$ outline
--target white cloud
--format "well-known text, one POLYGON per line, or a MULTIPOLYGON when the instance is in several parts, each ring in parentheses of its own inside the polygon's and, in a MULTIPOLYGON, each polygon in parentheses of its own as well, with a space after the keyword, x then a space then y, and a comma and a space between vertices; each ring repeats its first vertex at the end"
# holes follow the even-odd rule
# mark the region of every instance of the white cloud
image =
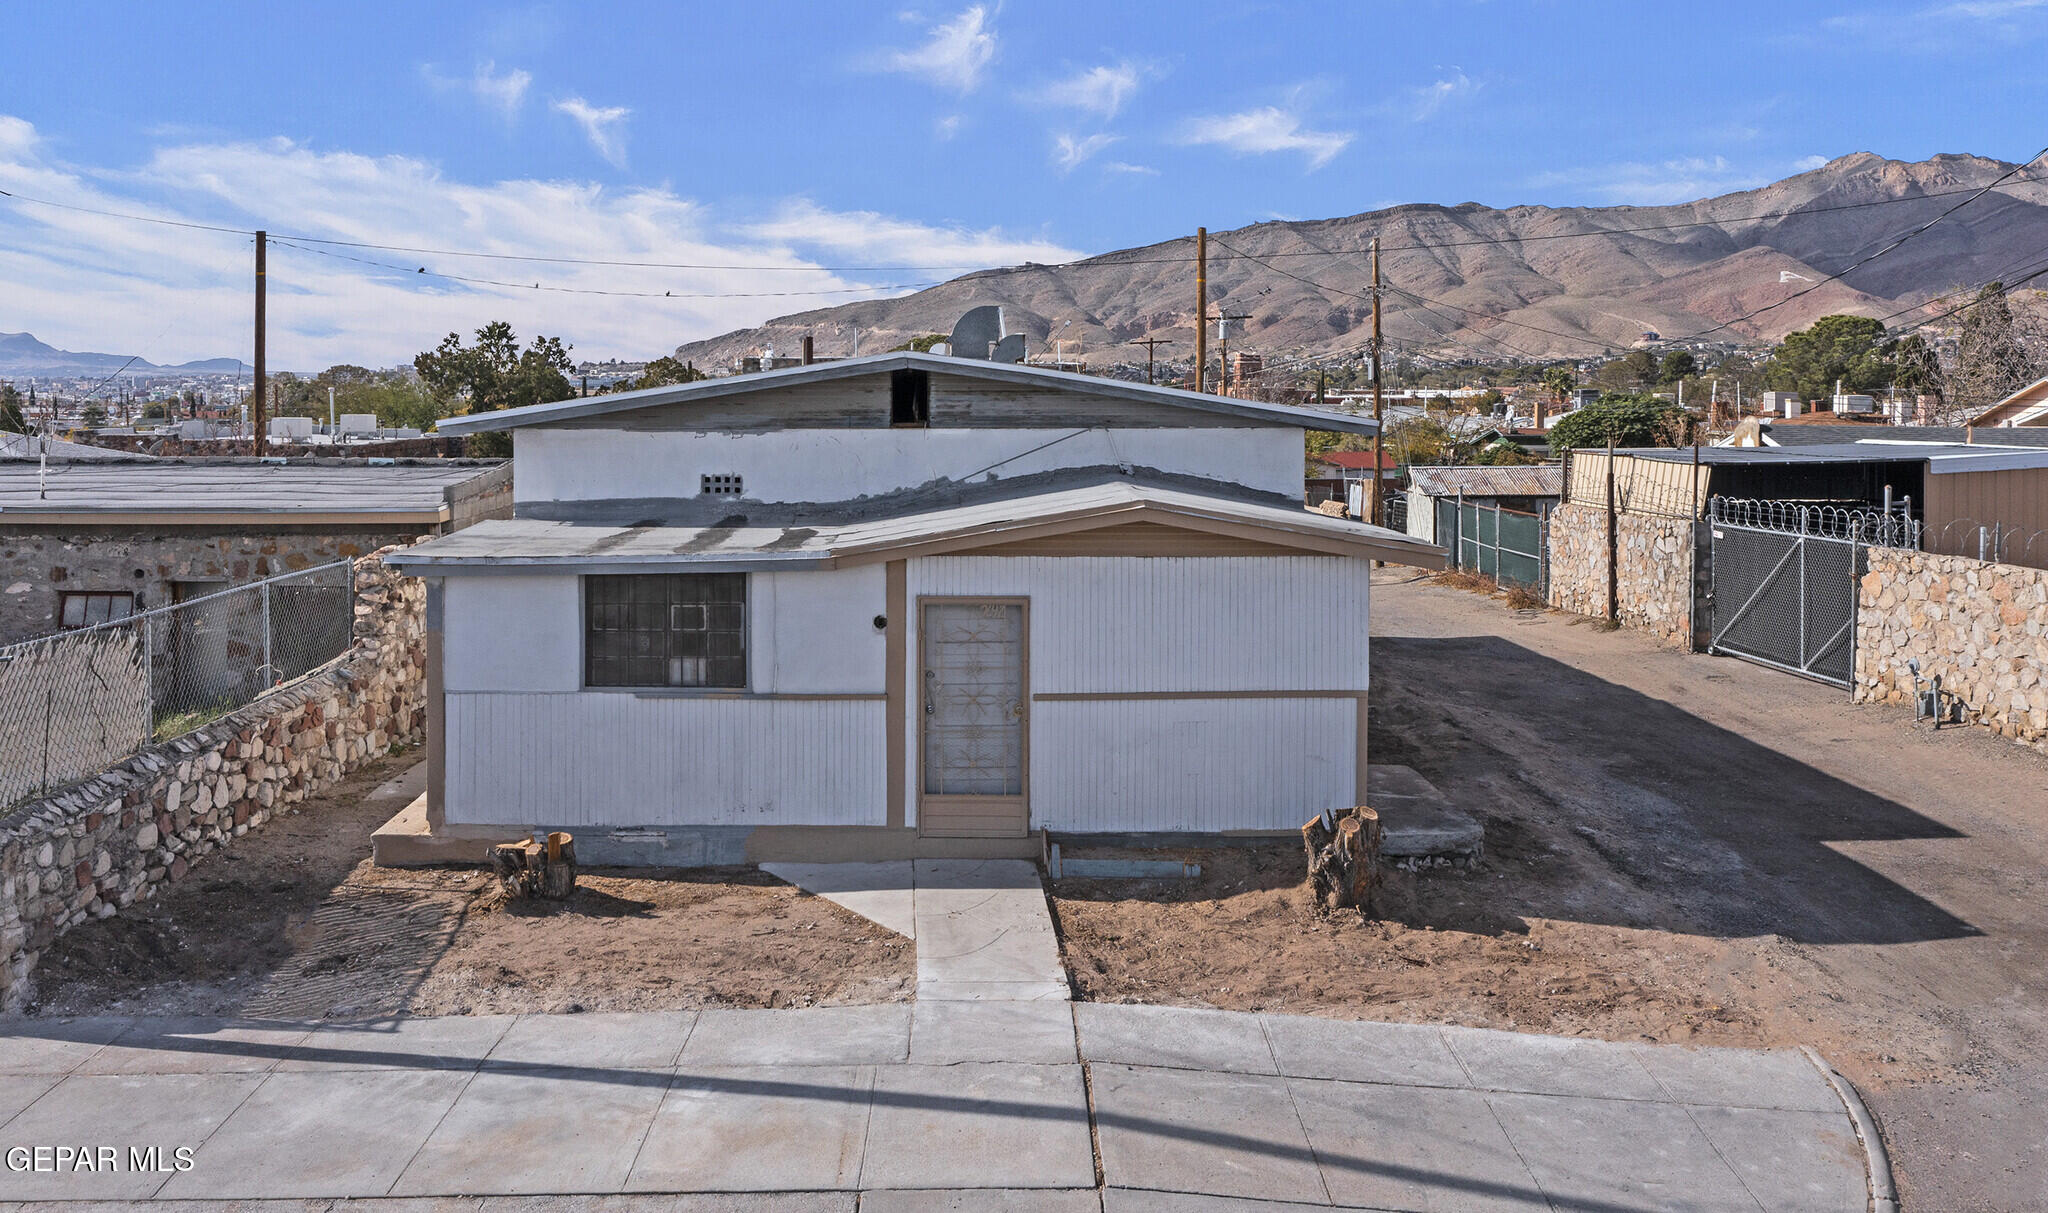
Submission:
POLYGON ((964 124, 964 116, 959 114, 944 115, 934 122, 934 133, 937 138, 943 141, 951 140, 957 136, 964 124))
POLYGON ((1053 162, 1062 174, 1069 173, 1075 168, 1117 141, 1121 137, 1111 134, 1099 133, 1083 137, 1064 134, 1056 135, 1052 157, 1053 162))
POLYGON ((1108 161, 1103 164, 1103 171, 1113 173, 1129 175, 1152 176, 1159 176, 1159 170, 1150 166, 1122 161, 1108 161))
POLYGON ((1239 153, 1263 153, 1298 151, 1306 156, 1312 169, 1322 167, 1343 150, 1354 137, 1354 132, 1305 130, 1298 115, 1278 107, 1266 106, 1234 114, 1196 118, 1187 124, 1181 135, 1181 143, 1220 146, 1239 153))
POLYGON ((995 229, 941 228, 866 211, 830 211, 805 198, 784 203, 772 218, 747 225, 740 230, 748 237, 792 250, 802 247, 823 250, 841 258, 877 264, 943 267, 1062 262, 1076 259, 1084 254, 1049 241, 1010 237, 995 229))
POLYGON ((1800 158, 1793 163, 1794 172, 1804 173, 1818 169, 1829 163, 1829 158, 1823 155, 1815 154, 1800 158))
POLYGON ((996 54, 997 40, 986 6, 978 4, 966 9, 952 19, 931 28, 925 42, 914 48, 890 53, 881 61, 884 69, 918 77, 934 85, 964 94, 974 91, 980 84, 985 70, 996 54))
POLYGON ((1590 196, 1609 203, 1631 205, 1670 205, 1767 185, 1771 179, 1737 168, 1720 155, 1708 157, 1680 157, 1657 162, 1624 162, 1589 168, 1545 172, 1531 179, 1529 185, 1538 188, 1568 187, 1578 196, 1590 196))
MULTIPOLYGON (((572 343, 577 358, 640 358, 793 311, 902 293, 900 284, 952 275, 825 271, 827 264, 983 266, 1072 259, 1078 253, 1047 240, 924 225, 870 212, 832 212, 800 199, 758 214, 728 215, 664 188, 619 189, 578 180, 457 181, 421 159, 312 149, 285 139, 162 143, 139 165, 81 165, 62 161, 29 122, 0 112, 0 179, 16 194, 97 210, 274 232, 270 254, 269 357, 279 369, 316 371, 335 362, 399 365, 452 330, 467 334, 488 321, 506 319, 523 336, 548 333, 572 343), (314 245, 293 236, 498 254, 751 268, 674 269, 507 261, 314 245), (442 273, 509 284, 452 281, 442 273)), ((249 355, 250 236, 175 229, 0 199, 0 329, 26 330, 62 348, 137 353, 157 363, 249 355)))
POLYGON ((602 107, 593 105, 580 96, 573 96, 553 103, 553 108, 575 120, 583 130, 592 147, 606 160, 616 166, 623 167, 625 162, 623 123, 631 113, 630 108, 619 106, 602 107))
POLYGON ((494 61, 483 61, 469 78, 448 77, 431 65, 422 65, 421 71, 428 83, 440 92, 467 92, 487 108, 497 112, 508 121, 516 117, 532 82, 531 73, 514 67, 499 74, 494 61))
POLYGON ((1093 113, 1106 120, 1114 117, 1140 84, 1140 70, 1127 60, 1114 65, 1097 66, 1046 86, 1037 94, 1038 99, 1053 105, 1093 113))
POLYGON ((1412 90, 1412 116, 1415 121, 1424 121, 1432 117, 1446 104, 1456 99, 1476 94, 1482 87, 1480 82, 1472 80, 1460 69, 1453 68, 1448 76, 1412 90))

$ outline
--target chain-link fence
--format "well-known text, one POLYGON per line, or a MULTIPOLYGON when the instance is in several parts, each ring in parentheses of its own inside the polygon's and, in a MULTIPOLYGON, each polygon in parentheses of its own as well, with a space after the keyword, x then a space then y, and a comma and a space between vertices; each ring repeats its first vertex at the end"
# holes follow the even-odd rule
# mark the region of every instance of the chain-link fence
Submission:
POLYGON ((1449 566, 1474 570, 1503 584, 1525 585, 1547 600, 1549 575, 1548 534, 1549 510, 1532 513, 1501 508, 1497 503, 1481 504, 1441 497, 1437 501, 1436 541, 1446 548, 1449 566))
POLYGON ((186 733, 344 654, 353 640, 353 561, 344 560, 236 587, 97 625, 0 648, 0 807, 96 774, 147 744, 186 733))

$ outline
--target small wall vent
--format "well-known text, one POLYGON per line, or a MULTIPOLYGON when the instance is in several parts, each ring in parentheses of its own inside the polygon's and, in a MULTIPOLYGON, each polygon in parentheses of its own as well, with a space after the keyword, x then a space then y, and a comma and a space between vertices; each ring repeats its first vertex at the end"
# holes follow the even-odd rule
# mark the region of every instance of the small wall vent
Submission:
POLYGON ((741 474, 703 474, 701 478, 701 495, 741 496, 743 492, 743 482, 741 474))

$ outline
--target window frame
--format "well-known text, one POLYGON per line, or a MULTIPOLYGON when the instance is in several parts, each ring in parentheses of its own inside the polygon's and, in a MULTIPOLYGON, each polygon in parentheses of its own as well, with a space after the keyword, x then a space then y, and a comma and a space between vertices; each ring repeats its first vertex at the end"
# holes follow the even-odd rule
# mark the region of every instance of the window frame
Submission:
MULTIPOLYGON (((580 646, 579 679, 582 691, 632 694, 640 696, 714 697, 750 694, 752 686, 752 649, 751 579, 747 573, 710 572, 589 573, 578 576, 580 646), (680 685, 665 683, 593 682, 593 608, 592 585, 593 581, 644 578, 665 580, 674 577, 733 578, 739 586, 740 619, 738 628, 740 681, 736 684, 680 685)), ((678 603, 671 597, 667 604, 671 609, 678 603)), ((664 630, 663 635, 677 634, 664 630)))
POLYGON ((131 590, 59 590, 55 620, 58 628, 65 631, 83 630, 129 618, 139 613, 136 593, 131 590), (91 619, 91 599, 108 599, 110 608, 106 618, 95 621, 91 619), (83 600, 84 604, 81 608, 82 621, 75 624, 64 621, 68 605, 74 599, 83 600), (126 609, 117 614, 112 611, 113 600, 126 599, 126 609))

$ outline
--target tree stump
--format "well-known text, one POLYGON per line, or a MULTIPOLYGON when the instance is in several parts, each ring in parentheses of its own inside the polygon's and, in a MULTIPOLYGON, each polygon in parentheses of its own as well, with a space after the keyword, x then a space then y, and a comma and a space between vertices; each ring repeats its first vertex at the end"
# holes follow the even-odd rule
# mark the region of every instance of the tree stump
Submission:
POLYGON ((510 899, 538 897, 554 900, 566 900, 574 893, 577 870, 572 834, 556 832, 548 835, 545 842, 530 840, 493 846, 490 855, 493 871, 505 896, 510 899))
POLYGON ((1319 906, 1326 911, 1347 908, 1368 912, 1379 887, 1382 828, 1376 811, 1366 806, 1356 806, 1337 813, 1320 815, 1302 827, 1310 881, 1319 906))

